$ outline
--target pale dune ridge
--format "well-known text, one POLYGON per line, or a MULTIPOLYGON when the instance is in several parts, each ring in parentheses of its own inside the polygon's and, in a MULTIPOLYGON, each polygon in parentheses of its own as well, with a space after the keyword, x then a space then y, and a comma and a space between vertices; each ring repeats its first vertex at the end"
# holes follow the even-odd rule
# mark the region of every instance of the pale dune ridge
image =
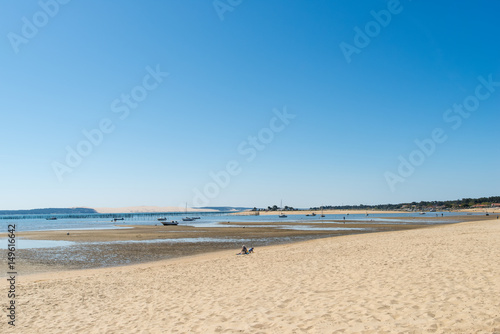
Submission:
MULTIPOLYGON (((153 213, 174 212, 182 212, 186 211, 186 207, 170 207, 148 206, 135 206, 133 207, 107 208, 93 208, 99 213, 153 213)), ((205 209, 189 208, 188 206, 187 211, 190 212, 217 212, 217 210, 211 209, 205 209)))
MULTIPOLYGON (((16 327, 17 333, 336 333, 500 333, 500 219, 413 230, 345 236, 256 249, 255 255, 235 256, 237 250, 132 266, 46 274, 20 277, 16 327)), ((2 305, 0 332, 11 332, 7 327, 4 295, 2 305)))

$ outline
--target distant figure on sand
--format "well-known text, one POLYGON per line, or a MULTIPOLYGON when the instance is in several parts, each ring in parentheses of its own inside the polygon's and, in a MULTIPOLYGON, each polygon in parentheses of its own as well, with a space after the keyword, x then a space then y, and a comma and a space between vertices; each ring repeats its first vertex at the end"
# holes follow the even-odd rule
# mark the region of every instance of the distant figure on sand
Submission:
POLYGON ((243 244, 242 249, 237 255, 248 254, 249 254, 247 249, 245 245, 244 246, 243 244))
POLYGON ((242 250, 236 255, 246 255, 254 252, 254 248, 252 247, 249 249, 248 250, 244 244, 242 247, 242 250))

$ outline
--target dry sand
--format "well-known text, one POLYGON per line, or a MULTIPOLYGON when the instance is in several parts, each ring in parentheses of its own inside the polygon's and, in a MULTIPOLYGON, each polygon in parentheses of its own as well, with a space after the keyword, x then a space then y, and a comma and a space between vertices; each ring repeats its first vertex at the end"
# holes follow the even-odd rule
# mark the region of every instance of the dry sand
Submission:
MULTIPOLYGON (((220 333, 425 333, 500 333, 500 221, 496 219, 404 231, 345 236, 284 245, 258 248, 254 254, 236 257, 233 250, 132 266, 42 274, 18 277, 17 317, 15 331, 6 322, 6 293, 2 294, 0 332, 35 333, 220 333)), ((2 291, 8 288, 3 280, 2 291)))
POLYGON ((457 210, 454 212, 462 212, 479 213, 488 213, 495 214, 500 213, 500 207, 490 207, 488 208, 479 208, 467 209, 457 210))

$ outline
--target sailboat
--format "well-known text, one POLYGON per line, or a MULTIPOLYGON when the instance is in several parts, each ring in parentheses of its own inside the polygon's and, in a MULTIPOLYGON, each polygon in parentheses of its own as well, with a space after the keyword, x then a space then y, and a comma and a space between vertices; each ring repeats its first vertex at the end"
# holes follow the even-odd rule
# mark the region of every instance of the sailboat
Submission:
POLYGON ((193 221, 196 219, 194 218, 187 217, 187 202, 186 205, 185 209, 186 217, 181 219, 184 221, 193 221))
POLYGON ((286 218, 287 216, 288 215, 283 214, 282 207, 283 209, 282 204, 282 200, 280 205, 281 211, 281 215, 280 213, 279 218, 286 218))
POLYGON ((319 217, 325 217, 325 215, 323 213, 323 205, 321 208, 321 216, 319 217))

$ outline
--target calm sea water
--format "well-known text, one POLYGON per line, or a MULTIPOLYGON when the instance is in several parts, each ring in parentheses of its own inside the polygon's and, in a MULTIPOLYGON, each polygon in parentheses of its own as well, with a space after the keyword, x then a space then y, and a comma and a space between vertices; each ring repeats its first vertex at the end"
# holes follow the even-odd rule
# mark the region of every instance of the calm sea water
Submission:
POLYGON ((16 224, 16 231, 76 230, 88 229, 92 230, 119 228, 126 228, 127 225, 151 225, 162 224, 157 219, 160 217, 165 217, 169 220, 176 220, 181 225, 199 227, 224 227, 224 225, 219 225, 220 222, 288 222, 292 223, 303 222, 318 222, 344 219, 353 221, 391 224, 401 224, 414 223, 414 221, 402 219, 393 219, 397 217, 414 217, 427 218, 423 221, 419 221, 419 223, 426 224, 444 223, 435 219, 443 214, 446 217, 462 215, 464 214, 445 212, 437 212, 424 215, 418 213, 376 214, 352 214, 348 215, 338 214, 325 215, 324 218, 301 215, 290 215, 286 218, 280 218, 276 215, 248 216, 242 216, 201 213, 188 213, 192 217, 200 217, 201 219, 190 222, 183 222, 180 215, 170 216, 164 214, 154 215, 147 215, 139 214, 124 218, 124 220, 115 222, 108 218, 97 217, 83 218, 59 218, 56 220, 46 220, 49 216, 44 217, 32 218, 25 216, 21 219, 0 219, 1 233, 7 232, 8 225, 12 224, 16 224), (118 225, 124 226, 126 227, 118 227, 118 225))
MULTIPOLYGON (((78 230, 95 230, 125 228, 130 228, 134 225, 146 225, 153 226, 162 224, 157 219, 162 216, 170 220, 177 220, 181 226, 206 227, 241 227, 246 225, 220 224, 229 222, 250 223, 263 223, 263 225, 251 225, 256 226, 268 227, 264 223, 274 222, 289 223, 277 227, 287 229, 324 231, 334 231, 338 230, 349 231, 370 230, 370 228, 361 228, 345 227, 342 220, 356 221, 361 223, 366 222, 373 224, 413 224, 417 222, 408 218, 413 217, 419 217, 424 219, 418 220, 418 224, 444 224, 457 222, 452 219, 444 221, 435 218, 443 216, 451 217, 463 214, 444 212, 437 212, 424 215, 418 213, 376 214, 355 214, 345 215, 341 214, 327 215, 323 218, 318 216, 290 215, 285 218, 280 218, 276 215, 249 216, 238 216, 225 214, 197 213, 190 213, 190 217, 201 217, 193 222, 186 222, 182 221, 183 214, 178 213, 170 216, 166 214, 144 214, 124 215, 124 220, 114 222, 111 218, 98 215, 91 215, 87 218, 69 218, 61 216, 56 220, 47 220, 46 218, 55 216, 37 216, 36 218, 28 216, 16 217, 18 219, 0 219, 1 232, 7 232, 9 225, 15 224, 16 232, 25 231, 38 231, 61 230, 65 231, 78 230), (323 227, 304 225, 299 223, 330 223, 337 221, 338 227, 327 226, 323 227)), ((102 244, 127 243, 139 242, 144 243, 174 243, 178 242, 191 243, 214 242, 247 242, 247 239, 219 239, 198 237, 198 238, 164 239, 141 241, 126 241, 78 243, 69 241, 41 240, 32 240, 20 238, 16 240, 18 249, 38 249, 60 247, 69 247, 81 244, 96 246, 102 244)), ((0 244, 7 244, 7 238, 0 238, 0 244)))

